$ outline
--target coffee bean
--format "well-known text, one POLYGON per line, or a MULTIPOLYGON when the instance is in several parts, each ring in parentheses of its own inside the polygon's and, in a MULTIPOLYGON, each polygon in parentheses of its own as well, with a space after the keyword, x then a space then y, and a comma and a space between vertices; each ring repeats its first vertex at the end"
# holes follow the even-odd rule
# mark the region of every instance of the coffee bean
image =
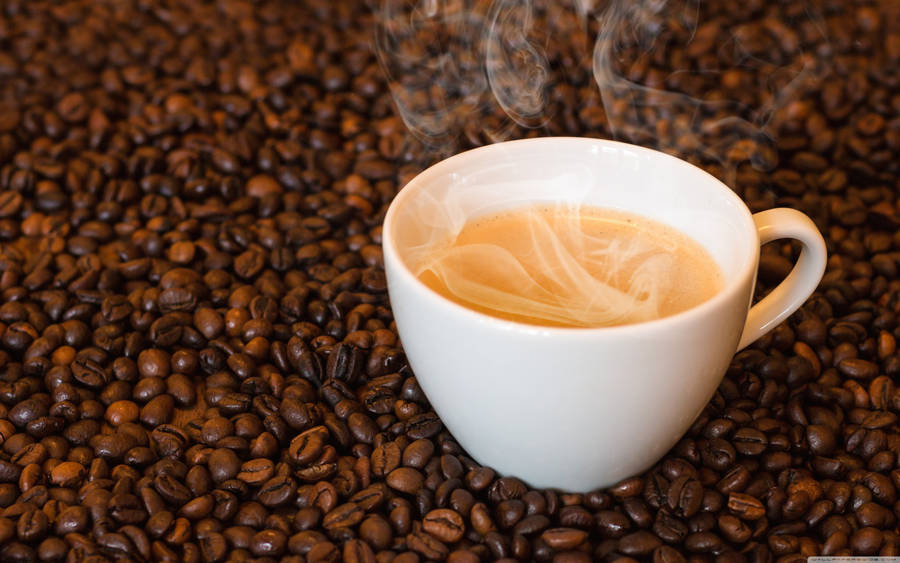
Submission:
POLYGON ((132 401, 123 400, 117 401, 108 406, 106 412, 106 419, 112 426, 119 426, 125 423, 133 422, 138 419, 139 413, 139 407, 132 401))
POLYGON ((287 537, 285 533, 280 530, 263 530, 253 535, 250 546, 250 550, 254 555, 262 557, 278 557, 284 553, 287 543, 287 537))
POLYGON ((752 535, 753 531, 751 528, 739 519, 733 516, 726 514, 722 514, 718 520, 718 527, 725 538, 734 543, 744 543, 748 541, 752 535))
POLYGON ((386 475, 386 482, 391 488, 404 493, 413 494, 422 487, 424 480, 423 475, 418 471, 412 468, 406 467, 400 467, 392 471, 386 475))
POLYGON ((158 426, 170 422, 174 412, 174 399, 169 395, 158 395, 146 403, 140 410, 139 419, 146 425, 152 427, 158 426))
POLYGON ((39 510, 30 510, 21 514, 18 520, 16 528, 17 537, 22 541, 27 542, 41 541, 48 531, 50 523, 48 518, 44 512, 39 510))
POLYGON ((391 526, 388 521, 381 517, 376 515, 370 515, 363 520, 359 528, 360 537, 375 549, 378 550, 386 549, 390 544, 392 536, 391 526))
POLYGON ((689 528, 686 523, 664 511, 660 511, 657 515, 652 527, 653 532, 661 539, 667 543, 676 544, 682 542, 689 532, 689 528))
POLYGON ((469 516, 473 530, 482 536, 496 529, 496 526, 491 518, 489 510, 484 504, 479 502, 475 504, 471 507, 469 516))
POLYGON ((86 469, 80 463, 74 462, 62 462, 51 470, 51 481, 58 486, 66 487, 70 487, 78 485, 87 473, 86 469))
POLYGON ((236 476, 236 478, 250 485, 259 485, 266 481, 273 476, 275 472, 275 468, 274 464, 270 459, 260 458, 245 462, 241 467, 240 471, 236 476))
POLYGON ((351 383, 355 382, 356 379, 362 369, 362 355, 359 349, 354 346, 347 344, 341 343, 332 349, 327 361, 325 373, 327 377, 351 383))
POLYGON ((372 470, 374 475, 384 477, 390 473, 399 466, 402 458, 401 450, 396 442, 390 442, 377 446, 373 451, 371 457, 371 462, 372 470))
POLYGON ((427 513, 423 519, 423 529, 445 543, 453 543, 462 538, 465 532, 465 526, 462 517, 455 511, 448 509, 436 509, 427 513))
POLYGON ((850 538, 850 545, 854 552, 863 555, 872 555, 877 554, 884 540, 883 534, 880 530, 870 527, 864 527, 855 531, 850 538))
POLYGON ((54 537, 49 537, 42 541, 38 547, 37 550, 38 559, 45 561, 63 559, 70 548, 62 539, 54 537))
POLYGON ((735 433, 733 437, 734 443, 734 449, 743 455, 753 456, 754 455, 759 455, 764 452, 767 444, 767 440, 765 434, 753 428, 740 428, 735 433))
POLYGON ((213 480, 219 483, 226 481, 235 477, 240 472, 241 464, 239 457, 231 450, 226 448, 220 448, 213 451, 210 455, 207 463, 213 480))
POLYGON ((353 527, 363 520, 365 513, 356 503, 351 502, 336 507, 325 515, 322 522, 322 526, 327 530, 338 528, 344 528, 353 527))
POLYGON ((21 208, 24 199, 20 193, 13 191, 4 191, 0 193, 0 217, 4 218, 13 216, 17 214, 21 208))
POLYGON ((273 507, 282 506, 291 501, 296 493, 297 487, 295 482, 292 478, 285 476, 276 476, 262 484, 259 490, 259 499, 262 504, 268 507, 273 507))
POLYGON ((410 534, 406 536, 406 543, 409 548, 424 557, 429 559, 442 560, 446 558, 449 553, 449 549, 437 539, 425 531, 410 534))
POLYGON ((71 506, 63 510, 57 517, 54 529, 56 533, 61 536, 70 533, 80 533, 85 531, 89 525, 89 517, 88 510, 82 506, 71 506))
POLYGON ((641 530, 624 536, 619 540, 618 549, 621 553, 631 556, 648 555, 661 545, 661 541, 654 535, 646 531, 641 530))
POLYGON ((172 476, 164 473, 156 476, 153 482, 154 489, 168 502, 178 506, 183 505, 191 499, 191 493, 188 488, 172 476))
POLYGON ((685 557, 674 548, 666 545, 662 545, 655 549, 653 553, 653 559, 654 563, 683 563, 686 561, 685 557))
POLYGON ((198 520, 207 516, 211 513, 215 506, 215 503, 211 495, 203 495, 189 501, 181 507, 180 514, 191 520, 198 520))
POLYGON ((562 550, 574 548, 587 539, 587 533, 581 530, 569 528, 553 528, 544 531, 539 538, 554 550, 562 550))
POLYGON ((289 449, 289 454, 292 460, 298 465, 306 465, 318 458, 324 448, 329 435, 327 429, 323 426, 317 426, 300 434, 291 441, 289 449))
POLYGON ((213 562, 224 561, 228 552, 228 544, 225 536, 220 533, 212 533, 200 539, 199 544, 201 552, 205 560, 213 562))
POLYGON ((301 339, 297 337, 292 337, 287 344, 287 352, 289 361, 301 376, 312 383, 317 386, 321 386, 321 381, 324 375, 321 361, 316 354, 312 352, 305 342, 301 339))
MULTIPOLYGON (((685 546, 688 550, 693 552, 710 553, 721 551, 723 542, 718 536, 711 532, 696 532, 689 535, 685 540, 685 546)), ((786 538, 786 536, 779 536, 782 538, 786 538)))
POLYGON ((700 482, 687 476, 682 476, 671 483, 668 492, 666 501, 669 508, 673 510, 676 515, 689 518, 698 512, 701 507, 703 495, 703 488, 700 482))
POLYGON ((525 504, 521 500, 515 499, 500 501, 500 503, 495 507, 496 521, 500 528, 505 529, 511 528, 525 515, 525 504))
POLYGON ((758 500, 750 495, 739 493, 730 493, 728 499, 728 509, 739 518, 746 520, 757 520, 761 518, 765 515, 765 509, 762 503, 758 500))
POLYGON ((487 488, 494 478, 495 473, 492 469, 485 467, 476 467, 468 472, 465 477, 465 482, 470 490, 477 492, 487 488))
POLYGON ((434 451, 434 445, 431 441, 423 439, 413 441, 403 452, 402 459, 403 465, 414 467, 419 469, 423 468, 430 459, 434 451))
POLYGON ((605 537, 617 538, 622 536, 631 528, 631 524, 627 516, 619 512, 610 510, 606 510, 598 513, 596 517, 597 524, 601 531, 605 537))
POLYGON ((841 360, 837 367, 841 373, 849 377, 867 380, 875 378, 878 374, 878 368, 876 364, 859 358, 849 358, 851 359, 841 360))

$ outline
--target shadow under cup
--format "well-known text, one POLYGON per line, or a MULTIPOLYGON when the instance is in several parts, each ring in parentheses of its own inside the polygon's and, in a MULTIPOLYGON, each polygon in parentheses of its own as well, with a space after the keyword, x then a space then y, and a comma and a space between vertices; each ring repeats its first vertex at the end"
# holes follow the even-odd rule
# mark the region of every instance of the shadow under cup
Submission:
POLYGON ((749 210, 729 188, 702 170, 664 153, 617 142, 575 138, 542 138, 495 144, 457 155, 432 166, 411 181, 395 198, 384 221, 383 244, 391 303, 404 349, 419 383, 449 431, 476 460, 503 473, 518 476, 534 486, 580 491, 606 486, 648 468, 681 437, 712 396, 737 346, 751 300, 759 252, 759 239, 749 210), (440 296, 418 281, 410 268, 437 224, 457 225, 469 219, 527 205, 563 202, 628 211, 671 225, 700 243, 721 268, 724 286, 712 299, 681 313, 649 322, 606 328, 555 328, 516 323, 475 312, 440 296))

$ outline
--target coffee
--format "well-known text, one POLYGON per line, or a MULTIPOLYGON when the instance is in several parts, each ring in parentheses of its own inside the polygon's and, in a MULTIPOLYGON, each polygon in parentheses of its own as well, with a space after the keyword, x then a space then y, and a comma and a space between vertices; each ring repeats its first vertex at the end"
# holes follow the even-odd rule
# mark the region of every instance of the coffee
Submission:
POLYGON ((459 232, 435 247, 429 259, 418 268, 419 279, 439 294, 461 305, 495 317, 536 325, 572 327, 595 327, 625 325, 666 317, 694 307, 716 294, 722 287, 723 277, 718 265, 701 245, 677 229, 648 218, 615 209, 563 205, 525 207, 473 219, 464 224, 459 232))

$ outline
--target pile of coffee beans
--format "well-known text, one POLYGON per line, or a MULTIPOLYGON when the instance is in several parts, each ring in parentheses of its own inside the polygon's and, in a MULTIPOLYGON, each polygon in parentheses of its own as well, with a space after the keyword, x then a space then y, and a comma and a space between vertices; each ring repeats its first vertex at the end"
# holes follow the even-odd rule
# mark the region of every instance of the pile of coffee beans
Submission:
MULTIPOLYGON (((440 155, 408 133, 390 92, 404 79, 395 57, 375 55, 379 6, 349 1, 4 0, 0 5, 0 560, 5 561, 466 561, 796 561, 812 555, 898 555, 900 356, 900 15, 896 1, 689 1, 689 10, 657 10, 651 23, 656 47, 647 52, 623 37, 613 69, 634 83, 633 112, 606 106, 591 71, 596 18, 556 17, 553 1, 533 13, 531 33, 545 33, 547 117, 533 129, 505 122, 503 105, 483 104, 484 119, 468 119, 453 150, 505 138, 550 134, 618 136, 677 152, 728 180, 755 211, 785 204, 813 216, 829 242, 829 268, 819 290, 785 323, 735 358, 718 391, 686 436, 649 472, 585 495, 533 488, 472 461, 442 426, 406 362, 387 300, 380 241, 384 210, 402 184, 440 155), (743 140, 722 119, 722 99, 738 100, 736 113, 763 133, 743 140), (683 104, 654 106, 653 89, 677 93, 683 104), (799 68, 814 82, 794 89, 799 68), (561 21, 582 30, 560 36, 561 21), (703 150, 720 137, 725 150, 703 150)), ((761 261, 760 286, 765 291, 785 276, 799 250, 791 244, 767 245, 761 261)), ((441 100, 443 86, 433 82, 421 97, 441 100)), ((447 58, 466 61, 465 42, 447 58)), ((441 10, 466 10, 467 2, 448 2, 441 10)))

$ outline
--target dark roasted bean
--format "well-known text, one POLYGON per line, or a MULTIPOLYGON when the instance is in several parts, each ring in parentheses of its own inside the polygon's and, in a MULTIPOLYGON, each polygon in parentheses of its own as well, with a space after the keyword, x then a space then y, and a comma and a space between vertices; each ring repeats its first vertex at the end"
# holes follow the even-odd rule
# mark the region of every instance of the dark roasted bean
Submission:
POLYGON ((587 537, 587 533, 581 530, 569 528, 553 528, 544 531, 539 538, 554 550, 564 550, 574 548, 583 542, 587 537))
POLYGON ((669 488, 666 501, 669 507, 677 515, 684 517, 690 517, 697 513, 701 507, 703 496, 703 488, 699 481, 690 478, 686 476, 682 476, 672 482, 669 488))
POLYGON ((621 553, 631 556, 648 555, 661 545, 661 541, 654 535, 646 531, 641 530, 625 536, 619 539, 618 549, 621 553))
POLYGON ((390 472, 386 477, 386 482, 392 489, 409 494, 413 494, 421 488, 424 482, 424 478, 420 472, 412 468, 406 467, 401 467, 390 472))
POLYGON ((738 517, 745 520, 756 520, 765 516, 765 509, 762 503, 757 499, 749 495, 740 493, 730 493, 727 505, 729 510, 738 517))
POLYGON ((406 543, 409 548, 427 559, 441 560, 446 558, 449 553, 449 549, 435 537, 428 533, 424 532, 413 533, 406 536, 406 543))
POLYGON ((445 543, 453 543, 462 538, 465 532, 465 526, 462 517, 455 511, 448 509, 437 509, 429 512, 423 519, 423 529, 445 543))

